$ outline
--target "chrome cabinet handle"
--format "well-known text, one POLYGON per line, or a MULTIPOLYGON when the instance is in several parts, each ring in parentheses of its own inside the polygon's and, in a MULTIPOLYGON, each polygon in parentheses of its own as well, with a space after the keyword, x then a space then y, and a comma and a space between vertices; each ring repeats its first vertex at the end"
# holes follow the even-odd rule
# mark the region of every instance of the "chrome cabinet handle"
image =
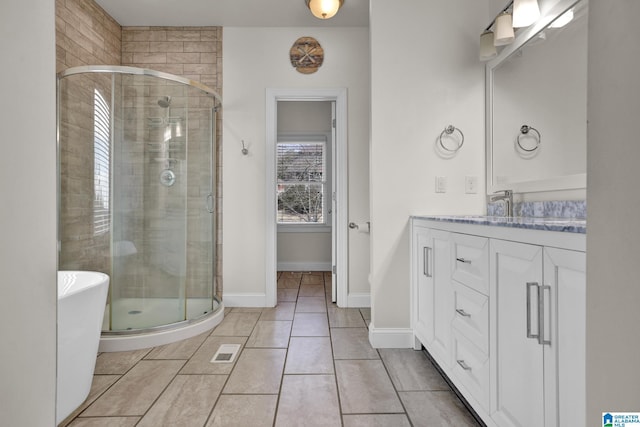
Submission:
POLYGON ((549 291, 549 295, 551 295, 551 287, 548 285, 543 285, 538 287, 539 291, 538 294, 538 327, 539 331, 538 336, 538 341, 540 345, 551 345, 551 340, 546 340, 544 336, 545 328, 545 298, 544 300, 545 291, 549 291))
POLYGON ((470 371, 472 370, 472 368, 466 364, 464 360, 456 360, 456 361, 460 367, 462 367, 463 370, 470 371))
POLYGON ((455 311, 459 314, 464 317, 471 317, 471 314, 467 313, 464 309, 456 309, 455 311))
MULTIPOLYGON (((540 296, 539 287, 537 282, 526 282, 526 295, 527 293, 526 302, 526 308, 527 334, 527 338, 539 339, 539 330, 537 335, 531 332, 531 311, 532 313, 531 306, 531 294, 530 289, 535 286, 537 293, 537 300, 540 301, 540 296)), ((540 327, 540 322, 538 318, 538 327, 540 327)), ((539 304, 538 309, 539 311, 539 304)))
POLYGON ((432 277, 432 274, 429 267, 430 267, 429 259, 430 255, 431 249, 430 247, 423 247, 423 275, 427 277, 432 277))
POLYGON ((471 260, 467 260, 467 259, 461 257, 457 257, 456 259, 459 263, 460 262, 468 264, 471 264, 472 262, 471 260))

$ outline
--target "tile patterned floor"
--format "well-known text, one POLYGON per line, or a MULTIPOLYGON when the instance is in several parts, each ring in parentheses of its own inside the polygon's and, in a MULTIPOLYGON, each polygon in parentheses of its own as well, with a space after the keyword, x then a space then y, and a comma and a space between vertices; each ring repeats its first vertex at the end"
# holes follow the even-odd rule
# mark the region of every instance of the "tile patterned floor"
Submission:
POLYGON ((239 308, 227 309, 223 322, 212 331, 183 341, 155 348, 121 353, 103 353, 98 356, 93 385, 87 401, 61 425, 73 427, 117 427, 136 426, 259 427, 312 426, 327 427, 478 426, 423 353, 407 349, 374 349, 369 345, 367 327, 370 316, 369 309, 339 309, 331 301, 331 274, 319 272, 303 273, 281 272, 278 279, 278 306, 271 309, 239 308), (241 351, 233 364, 209 363, 218 348, 223 343, 241 345, 241 351))

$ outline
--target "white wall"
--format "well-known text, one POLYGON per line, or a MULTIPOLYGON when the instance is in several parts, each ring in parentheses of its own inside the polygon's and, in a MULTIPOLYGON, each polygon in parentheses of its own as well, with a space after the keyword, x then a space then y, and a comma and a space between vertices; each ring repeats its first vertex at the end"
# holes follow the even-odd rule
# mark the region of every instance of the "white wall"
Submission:
POLYGON ((278 232, 277 238, 278 252, 277 262, 279 271, 330 271, 331 267, 331 232, 322 233, 302 232, 304 233, 286 232, 278 232))
POLYGON ((407 332, 410 325, 409 312, 409 248, 408 219, 411 214, 479 214, 484 212, 484 65, 478 59, 479 35, 490 20, 488 3, 475 0, 426 2, 422 0, 405 0, 400 8, 396 3, 373 0, 371 6, 371 33, 372 65, 371 97, 372 101, 371 162, 371 268, 372 318, 375 329, 401 329, 407 332), (449 123, 459 128, 465 133, 464 146, 455 158, 447 160, 440 158, 434 151, 436 139, 449 123), (465 175, 476 176, 480 185, 478 194, 469 195, 464 192, 465 175), (449 190, 444 194, 434 194, 436 176, 447 176, 449 190))
POLYGON ((4 57, 0 69, 0 144, 2 151, 0 158, 0 233, 2 240, 0 247, 0 340, 0 416, 2 425, 29 426, 53 426, 55 421, 56 325, 56 200, 55 67, 55 2, 48 0, 29 0, 17 2, 4 2, 0 16, 0 51, 4 57))
POLYGON ((322 133, 331 132, 331 102, 327 101, 314 102, 300 101, 279 101, 278 106, 277 129, 278 133, 307 133, 312 132, 322 133))
MULTIPOLYGON (((369 220, 368 154, 369 126, 369 48, 367 28, 253 28, 225 27, 223 37, 223 166, 223 293, 248 297, 265 295, 265 167, 265 89, 270 88, 335 88, 346 87, 348 91, 349 216, 352 221, 361 222, 369 220), (323 47, 325 54, 324 64, 316 73, 309 75, 299 74, 290 64, 289 51, 294 42, 301 36, 315 37, 323 47), (250 149, 248 157, 241 154, 241 139, 250 149)), ((369 235, 349 233, 349 292, 365 293, 369 291, 367 280, 368 269, 369 235)))
POLYGON ((621 0, 613 2, 591 1, 589 6, 588 127, 588 181, 587 288, 587 418, 589 425, 601 425, 602 411, 640 411, 640 371, 638 364, 640 349, 638 330, 640 323, 640 289, 638 271, 638 256, 640 252, 640 229, 638 218, 640 207, 637 182, 640 177, 640 134, 637 129, 640 115, 640 82, 637 71, 640 66, 640 28, 637 24, 640 14, 640 3, 636 0, 621 0))

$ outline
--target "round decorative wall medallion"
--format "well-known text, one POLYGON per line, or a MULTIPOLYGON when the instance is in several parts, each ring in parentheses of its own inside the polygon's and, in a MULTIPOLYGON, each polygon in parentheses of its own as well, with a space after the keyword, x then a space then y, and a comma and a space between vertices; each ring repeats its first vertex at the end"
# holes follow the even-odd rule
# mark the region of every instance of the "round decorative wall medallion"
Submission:
POLYGON ((324 53, 323 49, 317 40, 311 37, 300 37, 293 45, 290 50, 290 58, 292 66, 299 72, 305 74, 311 74, 317 71, 320 66, 322 65, 324 57, 324 53))

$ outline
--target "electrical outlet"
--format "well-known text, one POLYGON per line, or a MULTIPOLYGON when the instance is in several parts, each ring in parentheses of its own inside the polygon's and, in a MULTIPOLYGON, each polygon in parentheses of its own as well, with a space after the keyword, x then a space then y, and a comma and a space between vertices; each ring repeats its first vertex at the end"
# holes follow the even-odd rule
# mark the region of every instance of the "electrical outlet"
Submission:
POLYGON ((435 192, 438 193, 446 193, 447 189, 447 178, 444 176, 436 176, 435 187, 435 192))
POLYGON ((477 188, 478 186, 478 180, 477 176, 465 176, 465 193, 468 194, 477 194, 478 190, 477 188))

